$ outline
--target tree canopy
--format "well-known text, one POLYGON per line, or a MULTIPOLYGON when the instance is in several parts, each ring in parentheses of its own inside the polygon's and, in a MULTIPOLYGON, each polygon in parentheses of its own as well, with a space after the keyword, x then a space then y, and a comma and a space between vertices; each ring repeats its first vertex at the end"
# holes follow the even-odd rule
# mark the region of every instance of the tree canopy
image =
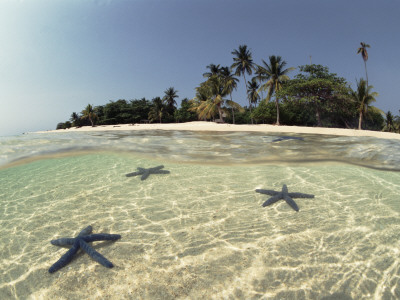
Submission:
POLYGON ((372 87, 374 86, 368 86, 366 80, 362 79, 360 79, 357 83, 357 90, 351 92, 351 96, 357 107, 357 109, 359 113, 359 120, 358 129, 362 129, 362 122, 369 109, 371 110, 375 110, 377 112, 376 108, 370 105, 371 103, 376 102, 376 98, 379 94, 375 92, 371 92, 372 87))
POLYGON ((287 82, 286 83, 277 94, 277 98, 283 101, 310 108, 314 111, 317 121, 317 126, 322 126, 322 116, 327 113, 340 113, 344 116, 351 114, 352 105, 349 101, 350 95, 350 88, 345 79, 333 73, 330 73, 327 67, 320 65, 305 65, 299 67, 300 73, 293 79, 287 82))

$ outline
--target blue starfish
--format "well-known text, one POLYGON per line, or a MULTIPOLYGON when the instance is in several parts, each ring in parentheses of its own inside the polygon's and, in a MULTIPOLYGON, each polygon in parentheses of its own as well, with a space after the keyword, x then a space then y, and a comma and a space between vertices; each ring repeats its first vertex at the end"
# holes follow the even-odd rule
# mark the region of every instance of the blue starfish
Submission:
POLYGON ((297 205, 293 199, 291 198, 314 198, 314 195, 309 194, 297 193, 288 193, 288 189, 286 185, 287 184, 284 184, 281 192, 277 191, 260 189, 256 189, 256 192, 268 195, 273 196, 263 203, 263 207, 270 205, 276 202, 281 199, 284 199, 295 211, 299 211, 299 209, 297 205))
POLYGON ((168 174, 171 172, 167 170, 160 170, 165 167, 162 165, 159 166, 147 169, 138 167, 138 171, 136 172, 126 174, 127 177, 137 176, 138 175, 142 175, 140 180, 144 180, 148 178, 150 174, 168 174))
POLYGON ((91 234, 92 230, 92 226, 88 226, 81 231, 77 237, 73 238, 61 238, 56 240, 52 240, 50 244, 61 246, 72 245, 72 247, 55 263, 48 269, 49 273, 53 273, 65 266, 71 261, 74 255, 78 252, 79 248, 81 248, 91 257, 98 262, 104 266, 108 268, 112 268, 113 264, 104 257, 90 246, 86 243, 97 241, 110 240, 117 240, 121 238, 121 236, 117 234, 106 234, 102 233, 98 234, 91 234))

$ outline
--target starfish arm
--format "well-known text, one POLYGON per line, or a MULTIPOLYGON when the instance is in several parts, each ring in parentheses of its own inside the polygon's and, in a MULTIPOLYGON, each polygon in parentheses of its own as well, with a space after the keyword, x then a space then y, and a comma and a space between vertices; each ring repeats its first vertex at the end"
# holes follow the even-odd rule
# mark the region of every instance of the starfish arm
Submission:
POLYGON ((270 198, 261 205, 264 207, 270 205, 276 202, 282 198, 282 197, 281 193, 278 194, 270 198))
POLYGON ((149 168, 149 170, 154 171, 160 170, 161 169, 165 167, 162 165, 159 166, 151 168, 149 168))
POLYGON ((130 177, 144 174, 146 170, 146 169, 138 167, 137 169, 138 171, 126 174, 126 177, 130 177))
POLYGON ((98 252, 88 245, 84 240, 85 239, 79 239, 80 245, 81 248, 91 257, 96 261, 102 265, 108 268, 112 268, 113 266, 114 265, 98 252))
POLYGON ((282 194, 285 195, 289 194, 288 193, 288 189, 286 184, 283 184, 282 190, 282 194))
POLYGON ((278 195, 280 192, 275 191, 271 190, 257 189, 256 188, 256 192, 263 194, 269 195, 272 196, 278 195))
POLYGON ((289 197, 296 198, 314 198, 315 196, 311 194, 295 193, 288 193, 289 197))
POLYGON ((83 240, 88 243, 89 242, 99 241, 110 240, 117 240, 121 238, 121 235, 117 234, 106 234, 102 233, 104 234, 93 234, 82 237, 83 240))
MULTIPOLYGON (((75 242, 75 238, 62 238, 54 240, 53 241, 52 239, 51 244, 59 246, 73 245, 75 242)), ((89 225, 81 231, 78 235, 78 237, 89 235, 92 231, 92 226, 89 225)))
POLYGON ((157 170, 151 173, 156 174, 168 174, 171 172, 167 170, 157 170))
POLYGON ((138 172, 131 172, 133 173, 129 173, 124 176, 129 177, 131 177, 136 176, 141 174, 138 172))
POLYGON ((61 239, 51 240, 51 244, 59 246, 73 245, 75 241, 75 238, 59 238, 61 239))
POLYGON ((141 177, 141 179, 142 181, 148 178, 150 174, 151 173, 147 170, 146 170, 141 177))
POLYGON ((287 203, 289 205, 296 211, 299 211, 299 209, 297 205, 293 199, 288 196, 285 196, 284 199, 287 203))
POLYGON ((78 236, 79 237, 88 235, 92 233, 92 226, 88 225, 90 226, 88 226, 81 231, 78 236))
POLYGON ((72 247, 55 263, 48 269, 49 273, 53 273, 65 266, 71 261, 73 257, 78 251, 80 246, 79 244, 79 240, 77 239, 72 247))

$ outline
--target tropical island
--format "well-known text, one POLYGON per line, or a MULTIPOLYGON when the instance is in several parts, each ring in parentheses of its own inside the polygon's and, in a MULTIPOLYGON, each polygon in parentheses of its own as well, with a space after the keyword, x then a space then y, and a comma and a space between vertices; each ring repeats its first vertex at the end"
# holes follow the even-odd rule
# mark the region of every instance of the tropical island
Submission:
POLYGON ((156 97, 150 100, 145 98, 129 100, 121 99, 97 106, 89 104, 79 113, 73 112, 69 121, 57 123, 57 129, 67 129, 72 127, 146 123, 180 123, 200 120, 231 124, 267 124, 335 128, 362 129, 400 133, 400 116, 385 112, 372 105, 379 95, 368 82, 367 63, 369 45, 362 42, 357 51, 363 59, 366 77, 356 80, 357 87, 354 91, 346 79, 330 72, 327 66, 312 64, 295 67, 286 67, 287 63, 280 56, 270 55, 267 61, 263 60, 258 65, 253 61, 251 52, 246 45, 241 45, 231 52, 233 59, 232 66, 221 66, 217 64, 211 64, 205 67, 209 70, 203 74, 205 80, 195 88, 196 94, 192 99, 184 98, 178 109, 177 104, 178 92, 174 87, 166 88, 163 97, 156 97), (233 95, 241 79, 246 88, 248 105, 243 107, 233 100, 233 95), (290 76, 295 70, 299 72, 291 78, 290 76))

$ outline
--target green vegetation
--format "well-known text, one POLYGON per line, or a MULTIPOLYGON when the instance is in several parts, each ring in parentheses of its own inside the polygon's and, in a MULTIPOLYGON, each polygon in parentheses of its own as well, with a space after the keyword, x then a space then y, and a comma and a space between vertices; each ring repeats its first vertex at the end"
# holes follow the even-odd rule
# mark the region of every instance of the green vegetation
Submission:
POLYGON ((367 115, 368 110, 378 110, 377 108, 370 106, 370 103, 375 102, 376 102, 375 96, 376 97, 379 95, 375 92, 373 92, 369 91, 373 88, 372 86, 368 86, 366 81, 363 79, 359 79, 361 80, 357 82, 357 89, 356 91, 352 91, 351 96, 355 103, 356 103, 359 114, 359 122, 358 129, 362 129, 361 128, 363 117, 367 115))
POLYGON ((161 123, 176 122, 186 122, 198 120, 207 120, 237 124, 262 123, 281 125, 317 126, 379 130, 400 133, 400 116, 394 116, 390 111, 385 113, 370 104, 377 101, 378 93, 372 91, 373 87, 368 84, 367 61, 369 44, 362 43, 356 54, 361 53, 364 62, 366 79, 355 80, 357 86, 354 91, 346 79, 330 72, 327 66, 313 64, 286 68, 287 63, 280 56, 270 55, 268 61, 261 60, 261 65, 254 64, 251 52, 246 45, 240 45, 237 50, 232 51, 233 63, 230 67, 217 64, 210 64, 205 68, 209 70, 203 74, 205 81, 195 88, 195 95, 193 99, 183 98, 179 108, 177 106, 178 92, 173 86, 166 89, 163 97, 155 97, 151 101, 144 98, 127 101, 122 99, 93 107, 90 103, 79 113, 73 112, 69 120, 57 124, 57 129, 64 129, 72 127, 157 122, 161 123), (242 107, 233 99, 234 92, 237 88, 240 76, 244 80, 249 107, 242 107), (289 73, 297 69, 297 74, 290 78, 289 73), (246 75, 251 76, 254 71, 254 76, 247 81, 246 75))
POLYGON ((190 111, 195 112, 200 120, 204 120, 211 119, 215 120, 215 116, 218 114, 218 122, 224 122, 224 118, 232 112, 233 123, 234 121, 234 110, 242 110, 242 107, 237 103, 231 100, 225 98, 228 94, 232 100, 232 92, 235 87, 236 89, 236 81, 228 67, 221 67, 218 65, 211 64, 207 67, 211 71, 202 75, 208 79, 206 81, 201 83, 199 87, 196 88, 196 97, 190 101, 190 111))
POLYGON ((81 118, 85 120, 89 120, 92 127, 94 126, 94 122, 97 118, 97 116, 93 109, 92 105, 88 104, 86 108, 82 111, 82 116, 81 118))
MULTIPOLYGON (((232 71, 234 68, 235 72, 234 75, 238 76, 243 75, 245 85, 246 89, 246 94, 249 94, 246 83, 246 78, 245 74, 251 75, 255 67, 253 61, 251 52, 247 49, 247 45, 240 45, 238 49, 231 52, 234 56, 233 58, 234 62, 231 67, 232 71)), ((249 100, 250 116, 252 112, 252 105, 250 99, 249 100)), ((251 115, 251 122, 253 125, 253 119, 251 115)))
POLYGON ((338 77, 335 73, 330 73, 328 68, 320 65, 306 65, 299 67, 300 72, 294 79, 287 81, 278 93, 276 98, 308 111, 315 116, 317 122, 311 125, 317 126, 344 127, 346 123, 351 121, 354 114, 354 105, 350 100, 350 93, 351 89, 344 78, 338 77))
MULTIPOLYGON (((266 80, 266 83, 261 86, 261 89, 265 90, 268 89, 268 92, 266 100, 268 102, 271 98, 274 92, 279 92, 279 91, 284 83, 288 82, 290 78, 286 74, 295 68, 284 69, 286 62, 279 56, 273 55, 269 57, 269 65, 263 59, 262 61, 264 65, 259 68, 261 72, 261 81, 266 80)), ((276 125, 280 125, 279 110, 279 97, 276 97, 275 101, 276 105, 276 110, 277 116, 276 121, 276 125)))

